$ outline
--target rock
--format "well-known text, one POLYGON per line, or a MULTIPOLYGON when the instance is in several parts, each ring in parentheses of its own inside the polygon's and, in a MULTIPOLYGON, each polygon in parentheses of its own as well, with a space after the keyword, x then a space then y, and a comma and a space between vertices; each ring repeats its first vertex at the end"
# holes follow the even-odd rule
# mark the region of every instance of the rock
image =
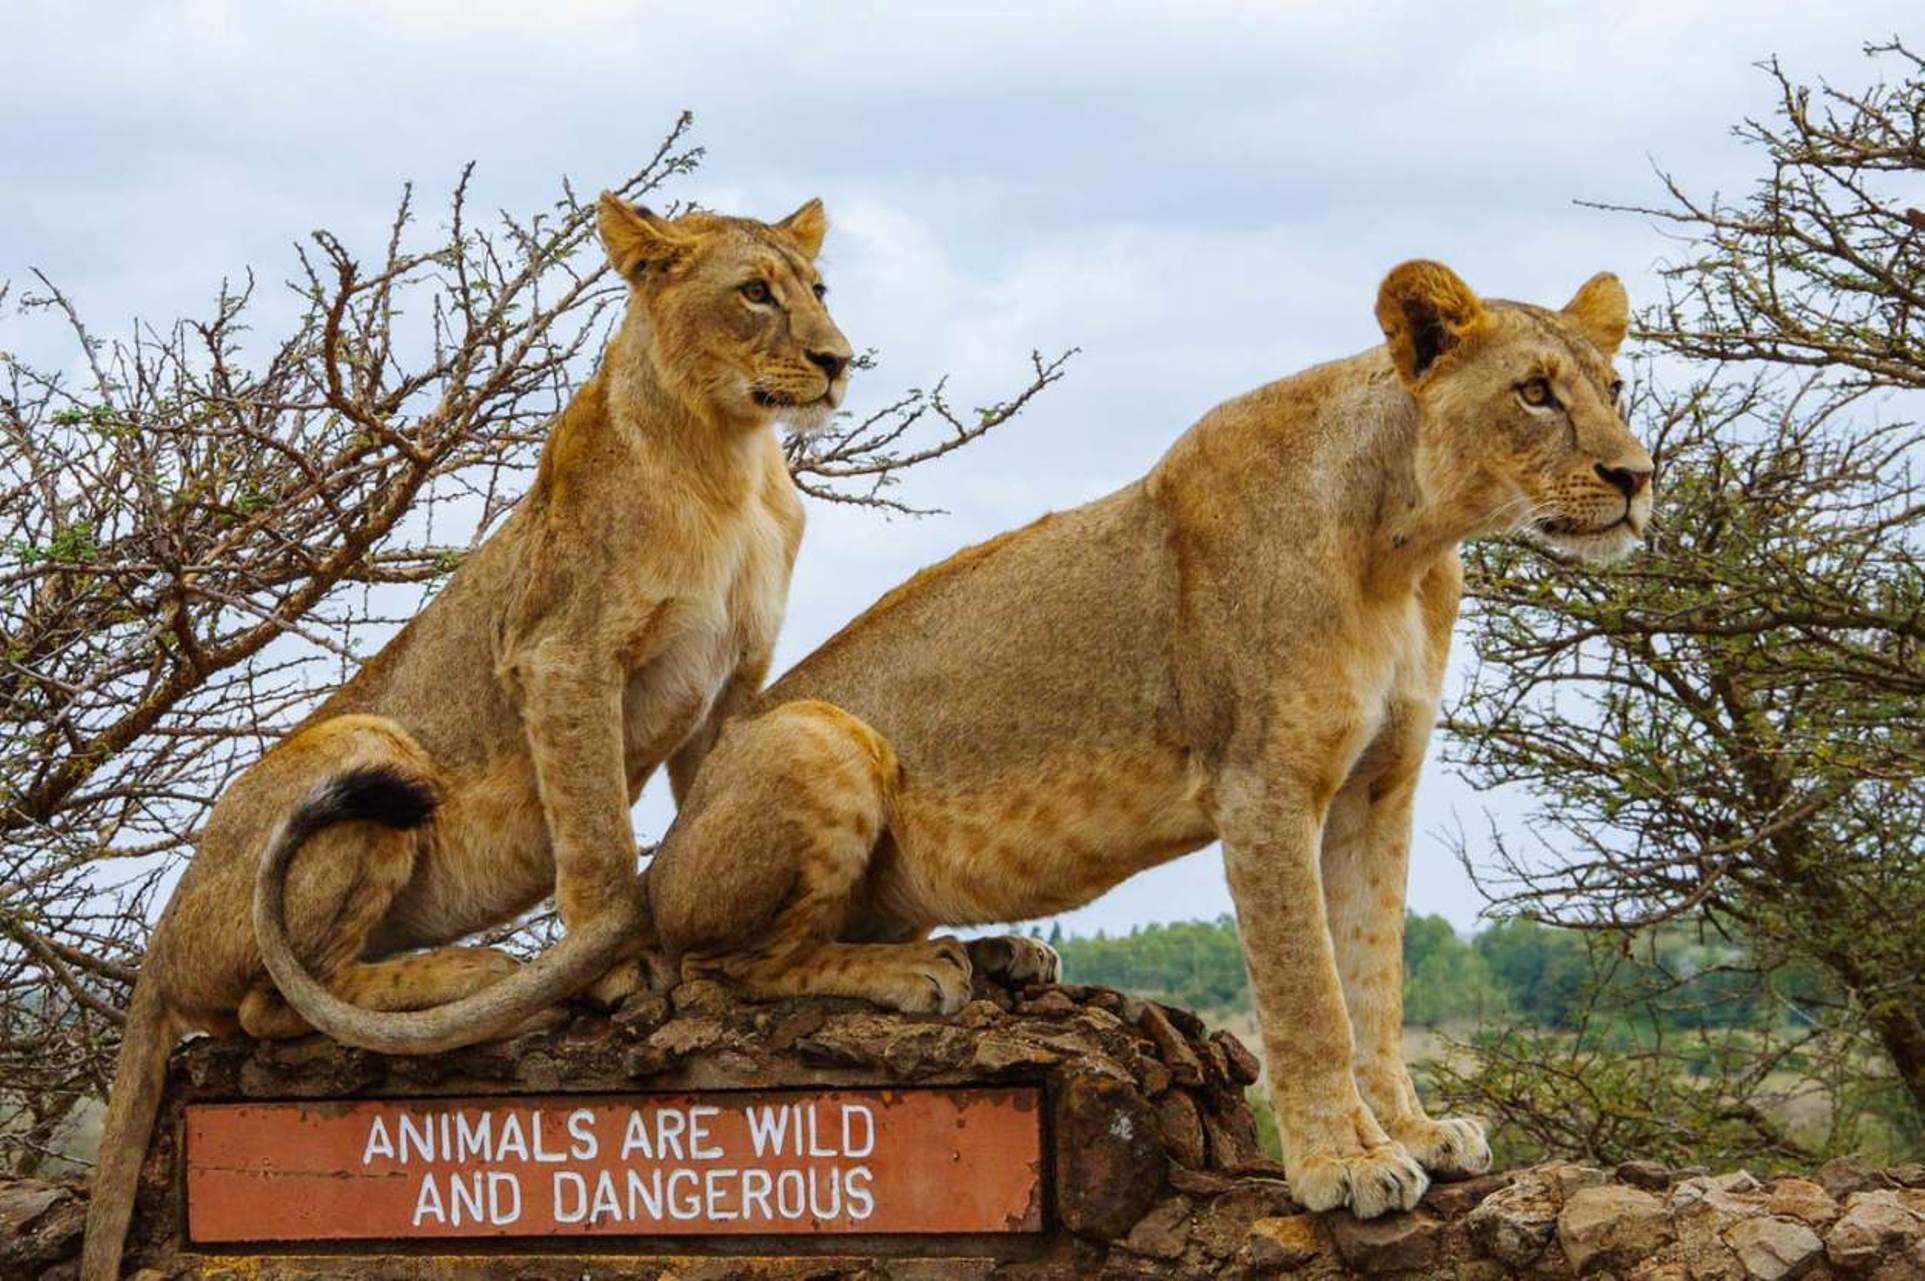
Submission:
POLYGON ((1925 1232, 1925 1221, 1902 1201, 1897 1192, 1889 1189, 1854 1192, 1845 1200, 1842 1214, 1824 1238, 1825 1254, 1834 1267, 1850 1272, 1868 1269, 1886 1255, 1902 1253, 1925 1232))
POLYGON ((1541 1168, 1549 1176, 1554 1178, 1562 1196, 1567 1199, 1577 1191, 1586 1188, 1602 1186, 1610 1182, 1605 1172, 1597 1168, 1570 1163, 1556 1163, 1541 1168))
POLYGON ((708 979, 694 979, 678 983, 669 994, 675 1013, 683 1015, 716 1015, 728 1010, 733 1003, 727 990, 718 982, 708 979))
POLYGON ((1080 1007, 1063 991, 1045 988, 1038 996, 1019 1002, 1017 1007, 1020 1013, 1050 1017, 1066 1017, 1078 1013, 1080 1007))
POLYGON ((1896 1165, 1888 1168, 1885 1172, 1887 1178, 1902 1187, 1914 1189, 1925 1189, 1925 1164, 1915 1162, 1896 1165))
POLYGON ((1173 1196, 1159 1203, 1136 1223, 1122 1242, 1123 1248, 1133 1253, 1163 1259, 1175 1259, 1182 1255, 1189 1239, 1191 1202, 1185 1197, 1173 1196))
POLYGON ((1818 1256, 1824 1245, 1808 1225, 1796 1219, 1776 1215, 1744 1220, 1726 1231, 1724 1239, 1753 1281, 1787 1281, 1802 1274, 1818 1256))
POLYGON ((1358 1220, 1341 1211, 1327 1216, 1326 1224, 1338 1253, 1348 1268, 1371 1274, 1429 1268, 1440 1259, 1443 1242, 1442 1222, 1421 1211, 1396 1213, 1369 1220, 1358 1220))
POLYGON ((1684 1179, 1673 1188, 1669 1200, 1670 1209, 1675 1213, 1684 1213, 1695 1205, 1704 1208, 1726 1220, 1761 1213, 1769 1202, 1761 1183, 1747 1171, 1741 1170, 1717 1176, 1701 1175, 1684 1179))
POLYGON ((84 1226, 86 1201, 78 1186, 0 1175, 0 1277, 40 1277, 77 1255, 84 1226))
POLYGON ((49 1208, 71 1194, 57 1185, 31 1180, 0 1187, 0 1232, 12 1237, 24 1231, 49 1208))
POLYGON ((1261 1062, 1236 1036, 1226 1030, 1218 1030, 1212 1034, 1212 1041, 1222 1049, 1228 1065, 1228 1076, 1232 1083, 1245 1086, 1253 1085, 1259 1080, 1261 1073, 1261 1062))
POLYGON ((1199 1216, 1195 1238, 1215 1256, 1224 1257, 1236 1253, 1247 1238, 1253 1224, 1261 1219, 1294 1215, 1302 1209, 1290 1194, 1287 1184, 1281 1180, 1245 1177, 1214 1199, 1199 1216))
POLYGON ((721 1020, 711 1016, 682 1016, 667 1022, 648 1036, 646 1045, 670 1058, 681 1058, 707 1050, 719 1044, 724 1038, 725 1030, 721 1020))
POLYGON ((1251 1224, 1246 1240, 1239 1253, 1239 1260, 1258 1275, 1297 1270, 1317 1257, 1323 1251, 1323 1238, 1315 1215, 1299 1214, 1281 1217, 1260 1218, 1251 1224))
POLYGON ((1145 1055, 1137 1057, 1135 1065, 1135 1074, 1146 1096, 1153 1098, 1160 1096, 1172 1086, 1173 1080, 1170 1070, 1157 1059, 1145 1055))
POLYGON ((1204 1078, 1201 1060, 1172 1021, 1168 1007, 1146 1002, 1138 1025, 1157 1047, 1158 1056, 1170 1072, 1176 1084, 1188 1087, 1200 1085, 1204 1078))
POLYGON ((967 1003, 956 1016, 957 1022, 963 1026, 977 1028, 993 1025, 1002 1019, 1003 1011, 992 1001, 985 999, 974 999, 967 1003))
POLYGON ((1579 1188, 1568 1198, 1557 1219, 1557 1237, 1570 1266, 1580 1277, 1608 1268, 1622 1269, 1650 1254, 1673 1238, 1664 1203, 1648 1192, 1621 1184, 1579 1188))
POLYGON ((1218 1171, 1190 1169, 1173 1164, 1168 1171, 1168 1181, 1173 1189, 1199 1197, 1215 1197, 1239 1185, 1241 1180, 1234 1176, 1218 1171))
POLYGON ((1536 1261, 1552 1240, 1563 1197, 1556 1183, 1539 1169, 1525 1173, 1508 1186, 1490 1194, 1465 1217, 1465 1226, 1475 1246, 1485 1254, 1512 1268, 1526 1268, 1536 1261))
POLYGON ((1682 1262, 1674 1259, 1653 1258, 1637 1265, 1627 1276, 1627 1281, 1709 1281, 1714 1274, 1697 1272, 1682 1262))
POLYGON ((1125 1235, 1161 1193, 1168 1159, 1162 1149, 1156 1115, 1132 1086, 1115 1078, 1086 1072, 1073 1075, 1054 1094, 1052 1125, 1057 1170, 1058 1214, 1065 1227, 1080 1235, 1105 1239, 1125 1235))
POLYGON ((1169 1091, 1156 1101, 1155 1108, 1163 1144, 1173 1160, 1180 1165, 1193 1168, 1203 1167, 1206 1159, 1205 1138, 1201 1119, 1194 1101, 1187 1092, 1169 1091))
POLYGON ((1226 1101, 1219 1098, 1201 1111, 1211 1164, 1230 1171, 1245 1172, 1275 1171, 1276 1167, 1263 1154, 1252 1113, 1238 1100, 1231 1101, 1233 1106, 1222 1106, 1226 1101))
POLYGON ((1799 1220, 1810 1226, 1821 1228, 1833 1222, 1841 1211, 1837 1203, 1820 1185, 1810 1180, 1794 1177, 1785 1177, 1776 1181, 1771 1190, 1768 1206, 1770 1213, 1799 1220))
POLYGON ((1510 1184, 1515 1177, 1508 1172, 1477 1176, 1452 1182, 1432 1182, 1420 1203, 1445 1218, 1454 1219, 1462 1217, 1496 1191, 1510 1184))
POLYGON ((1494 1259, 1461 1259, 1456 1263, 1453 1281, 1509 1281, 1513 1274, 1503 1265, 1494 1259))
POLYGON ((1062 1057, 1058 1052, 1035 1044, 1027 1038, 993 1029, 979 1034, 975 1041, 971 1060, 974 1067, 981 1071, 998 1074, 1016 1069, 1046 1067, 1060 1062, 1062 1057))
POLYGON ((1614 1177, 1619 1181, 1640 1188, 1653 1191, 1667 1190, 1671 1182, 1671 1171, 1660 1162, 1645 1160, 1634 1160, 1621 1163, 1614 1169, 1614 1177))
POLYGON ((1835 1159, 1822 1165, 1816 1175, 1817 1180, 1833 1198, 1842 1201, 1854 1192, 1891 1186, 1891 1182, 1865 1158, 1860 1156, 1849 1156, 1835 1159))
POLYGON ((627 995, 612 1015, 612 1022, 621 1027, 638 1029, 645 1032, 654 1030, 668 1019, 671 1008, 668 999, 660 994, 646 991, 640 991, 627 995))

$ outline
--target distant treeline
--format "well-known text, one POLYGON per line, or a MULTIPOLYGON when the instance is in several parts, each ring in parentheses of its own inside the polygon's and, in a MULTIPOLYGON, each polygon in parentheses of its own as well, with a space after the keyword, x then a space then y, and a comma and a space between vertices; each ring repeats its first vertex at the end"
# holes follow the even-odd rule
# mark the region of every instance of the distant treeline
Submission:
MULTIPOLYGON (((1576 1027, 1602 1002, 1620 1010, 1633 1003, 1671 1027, 1751 1027, 1795 1006, 1801 976, 1780 973, 1768 992, 1755 974, 1733 968, 1742 952, 1728 942, 1702 940, 1695 931, 1680 929, 1645 938, 1640 945, 1600 957, 1584 934, 1518 919, 1494 924, 1468 938, 1458 934, 1442 916, 1409 914, 1404 939, 1406 1023, 1417 1027, 1502 1020, 1562 1029, 1576 1027)), ((1249 1010, 1248 984, 1234 920, 1226 915, 1215 920, 1149 925, 1119 936, 1070 937, 1055 928, 1049 939, 1063 956, 1066 980, 1116 987, 1206 1011, 1249 1010)))

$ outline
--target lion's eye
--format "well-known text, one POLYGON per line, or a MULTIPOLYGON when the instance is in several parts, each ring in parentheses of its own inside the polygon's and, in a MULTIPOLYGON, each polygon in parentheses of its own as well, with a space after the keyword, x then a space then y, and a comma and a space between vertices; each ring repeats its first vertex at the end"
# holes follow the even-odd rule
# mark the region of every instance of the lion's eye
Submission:
POLYGON ((771 289, 765 281, 755 280, 744 284, 740 287, 742 295, 752 303, 765 305, 773 301, 773 295, 771 289))
POLYGON ((818 300, 823 299, 828 291, 826 285, 817 282, 813 287, 813 294, 818 300))
POLYGON ((1627 408, 1625 396, 1625 382, 1621 379, 1616 379, 1611 384, 1609 389, 1614 408, 1622 415, 1627 408))
POLYGON ((1518 394, 1525 404, 1534 408, 1550 407, 1556 403, 1548 380, 1539 377, 1520 384, 1517 388, 1518 394))

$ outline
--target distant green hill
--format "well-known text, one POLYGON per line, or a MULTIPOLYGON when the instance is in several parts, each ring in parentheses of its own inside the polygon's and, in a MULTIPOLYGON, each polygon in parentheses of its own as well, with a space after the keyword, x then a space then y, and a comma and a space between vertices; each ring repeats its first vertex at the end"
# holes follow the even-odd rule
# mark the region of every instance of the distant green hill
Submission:
MULTIPOLYGON (((1404 940, 1406 1024, 1429 1027, 1497 1020, 1556 1028, 1573 1026, 1604 984, 1621 1004, 1629 999, 1670 1027, 1745 1027, 1772 1015, 1755 984, 1740 983, 1723 966, 1738 950, 1728 944, 1708 944, 1682 929, 1659 935, 1601 965, 1584 935, 1520 920, 1495 923, 1468 939, 1458 934, 1442 916, 1409 914, 1404 940)), ((1234 919, 1226 915, 1214 920, 1142 926, 1122 935, 1066 936, 1057 928, 1049 939, 1062 956, 1067 981, 1110 986, 1205 1011, 1249 1011, 1248 985, 1234 919)))

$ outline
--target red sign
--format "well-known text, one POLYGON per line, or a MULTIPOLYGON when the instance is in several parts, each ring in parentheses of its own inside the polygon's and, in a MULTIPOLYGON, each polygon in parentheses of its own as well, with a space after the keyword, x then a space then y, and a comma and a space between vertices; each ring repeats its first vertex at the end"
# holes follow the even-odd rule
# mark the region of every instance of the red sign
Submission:
POLYGON ((1033 1089, 827 1090, 644 1095, 191 1105, 185 1110, 188 1235, 194 1243, 556 1236, 868 1233, 1009 1233, 1041 1230, 1041 1094, 1033 1089))

